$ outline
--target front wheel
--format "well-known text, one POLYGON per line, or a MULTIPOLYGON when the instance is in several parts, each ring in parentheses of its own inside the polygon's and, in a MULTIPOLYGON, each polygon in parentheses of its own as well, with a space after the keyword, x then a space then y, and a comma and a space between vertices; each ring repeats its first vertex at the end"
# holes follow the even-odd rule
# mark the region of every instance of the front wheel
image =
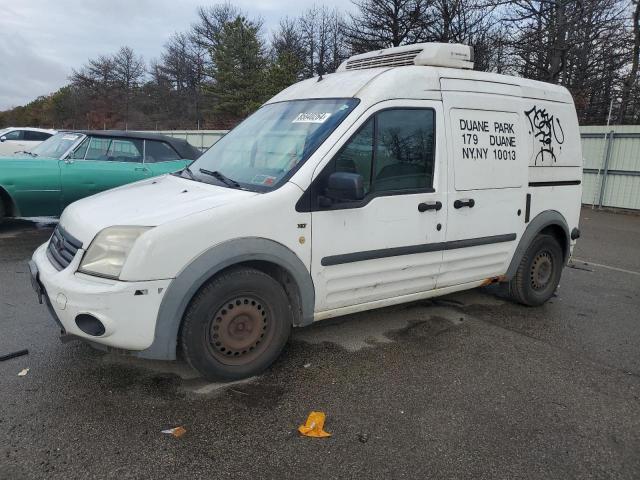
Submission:
POLYGON ((552 236, 544 234, 537 236, 526 251, 513 278, 509 283, 509 294, 512 299, 527 306, 539 306, 546 302, 554 293, 560 281, 562 271, 564 264, 562 251, 558 241, 552 236))
POLYGON ((292 316, 287 296, 283 288, 276 280, 262 272, 251 268, 234 268, 215 277, 202 287, 192 300, 185 315, 180 338, 183 354, 190 365, 209 380, 235 380, 256 375, 268 367, 279 356, 289 337, 292 323, 292 316))

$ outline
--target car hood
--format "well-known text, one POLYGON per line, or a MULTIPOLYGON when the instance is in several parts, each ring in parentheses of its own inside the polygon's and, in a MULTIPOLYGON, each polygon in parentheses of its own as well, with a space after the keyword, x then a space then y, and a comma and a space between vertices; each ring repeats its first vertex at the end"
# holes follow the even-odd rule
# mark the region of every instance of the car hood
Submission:
POLYGON ((12 161, 28 159, 32 159, 36 158, 41 159, 46 159, 48 158, 34 157, 34 156, 23 153, 18 153, 14 154, 4 154, 0 157, 0 161, 12 161))
POLYGON ((68 232, 87 246, 99 231, 107 227, 128 225, 143 226, 157 226, 186 216, 234 202, 239 202, 259 194, 250 192, 202 183, 178 177, 174 175, 166 175, 127 185, 80 200, 67 207, 61 216, 60 223, 68 232))

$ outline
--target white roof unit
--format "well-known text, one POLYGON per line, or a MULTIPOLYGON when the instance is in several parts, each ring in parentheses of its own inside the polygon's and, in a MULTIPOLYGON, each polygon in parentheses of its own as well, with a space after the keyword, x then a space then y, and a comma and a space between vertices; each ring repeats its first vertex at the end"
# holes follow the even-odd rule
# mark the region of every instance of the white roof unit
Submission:
POLYGON ((353 56, 344 61, 336 71, 344 71, 384 67, 390 67, 412 65, 445 67, 467 69, 473 69, 474 54, 473 47, 461 44, 437 43, 421 43, 408 45, 379 50, 353 56))

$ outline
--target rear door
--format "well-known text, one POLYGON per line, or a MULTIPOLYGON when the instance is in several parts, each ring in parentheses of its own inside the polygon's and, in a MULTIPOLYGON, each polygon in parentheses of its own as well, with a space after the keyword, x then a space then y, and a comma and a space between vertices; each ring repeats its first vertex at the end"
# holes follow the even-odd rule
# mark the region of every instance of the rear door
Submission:
POLYGON ((144 140, 145 144, 144 148, 145 152, 144 166, 148 169, 151 175, 155 176, 167 173, 171 173, 182 169, 191 163, 191 160, 183 160, 173 147, 166 142, 155 140, 144 140))
POLYGON ((143 179, 151 175, 150 171, 143 164, 144 143, 141 139, 95 136, 89 136, 79 145, 74 152, 61 162, 61 181, 63 205, 66 206, 77 200, 111 188, 143 179))
POLYGON ((526 151, 523 138, 524 127, 520 110, 520 87, 460 80, 447 81, 442 79, 443 101, 448 123, 447 133, 450 155, 450 169, 446 239, 448 248, 444 252, 442 269, 438 282, 438 288, 493 278, 505 273, 519 237, 523 229, 526 197, 527 166, 526 151))

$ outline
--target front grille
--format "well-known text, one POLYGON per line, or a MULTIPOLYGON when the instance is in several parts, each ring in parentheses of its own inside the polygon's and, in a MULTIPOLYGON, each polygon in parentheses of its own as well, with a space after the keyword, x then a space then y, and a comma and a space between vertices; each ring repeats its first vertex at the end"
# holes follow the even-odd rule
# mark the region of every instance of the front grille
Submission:
POLYGON ((390 67, 412 65, 414 64, 414 59, 423 49, 417 49, 415 50, 411 50, 376 56, 367 57, 348 61, 346 65, 346 70, 354 70, 381 67, 390 67))
POLYGON ((47 250, 47 256, 56 269, 60 271, 67 267, 72 261, 77 253, 78 249, 82 248, 82 242, 78 240, 67 232, 59 224, 55 229, 49 243, 47 250))

